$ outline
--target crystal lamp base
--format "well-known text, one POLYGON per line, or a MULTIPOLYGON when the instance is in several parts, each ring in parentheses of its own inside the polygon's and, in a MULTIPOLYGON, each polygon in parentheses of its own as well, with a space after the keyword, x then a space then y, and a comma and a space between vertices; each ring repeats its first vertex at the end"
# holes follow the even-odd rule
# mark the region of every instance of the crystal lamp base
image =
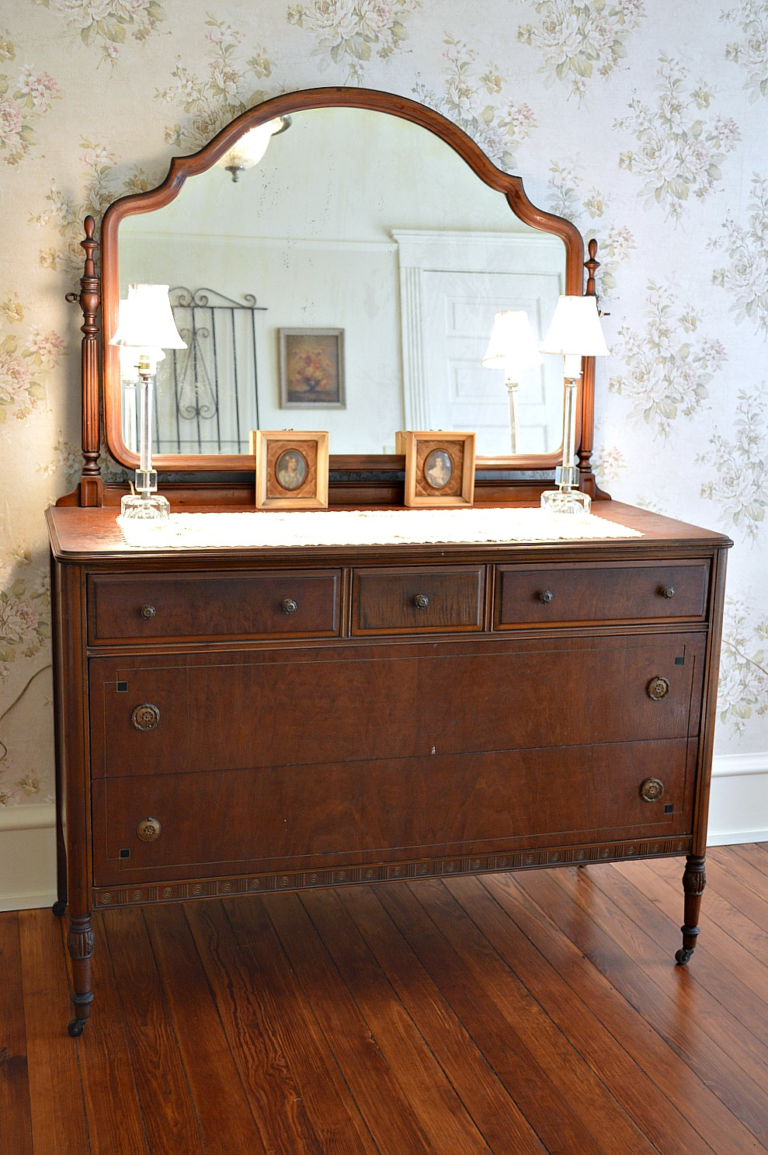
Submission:
POLYGON ((541 508, 550 513, 572 515, 582 515, 589 514, 591 507, 591 499, 589 495, 578 490, 569 489, 545 490, 541 496, 541 508))
POLYGON ((167 522, 170 514, 170 505, 166 498, 157 493, 141 492, 123 496, 121 503, 121 519, 141 521, 158 521, 167 522))

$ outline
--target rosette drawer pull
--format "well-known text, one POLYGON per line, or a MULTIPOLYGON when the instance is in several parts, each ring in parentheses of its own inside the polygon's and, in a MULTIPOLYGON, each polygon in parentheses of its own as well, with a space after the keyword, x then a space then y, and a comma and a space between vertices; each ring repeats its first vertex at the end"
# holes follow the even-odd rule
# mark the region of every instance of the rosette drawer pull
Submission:
POLYGON ((667 679, 661 676, 656 676, 650 680, 647 686, 647 691, 648 695, 652 700, 657 701, 661 700, 666 697, 670 690, 670 684, 667 679))
POLYGON ((552 602, 554 597, 553 592, 547 589, 539 592, 537 596, 539 601, 544 604, 548 604, 552 602))
POLYGON ((296 613, 298 607, 296 601, 287 597, 282 600, 281 607, 283 612, 290 615, 296 613))
POLYGON ((640 790, 640 794, 643 800, 647 802, 654 802, 660 799, 664 793, 664 785, 658 778, 648 778, 641 783, 640 790))
POLYGON ((155 705, 148 703, 142 703, 133 710, 131 717, 132 722, 135 728, 146 733, 156 728, 160 719, 160 711, 155 705))
POLYGON ((161 824, 155 817, 145 817, 137 824, 137 834, 140 839, 145 842, 151 842, 156 840, 159 836, 161 832, 161 824))
POLYGON ((150 604, 146 604, 141 607, 140 613, 143 619, 147 620, 151 620, 155 618, 157 612, 156 607, 150 604))
POLYGON ((427 595, 421 594, 417 594, 414 598, 414 603, 417 608, 422 609, 426 609, 429 605, 429 599, 427 595))
POLYGON ((666 599, 670 599, 674 597, 676 593, 675 587, 671 586, 662 586, 659 591, 660 595, 666 599))

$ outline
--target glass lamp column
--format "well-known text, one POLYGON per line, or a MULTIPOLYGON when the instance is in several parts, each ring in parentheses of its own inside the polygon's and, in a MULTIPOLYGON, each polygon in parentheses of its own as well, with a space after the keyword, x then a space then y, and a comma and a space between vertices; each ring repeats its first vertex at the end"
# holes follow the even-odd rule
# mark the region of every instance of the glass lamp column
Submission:
POLYGON ((579 490, 580 472, 576 462, 576 425, 577 387, 582 371, 582 357, 607 355, 608 351, 600 324, 596 298, 592 296, 560 296, 550 327, 541 346, 541 352, 564 355, 563 464, 554 470, 557 489, 545 491, 541 497, 541 507, 550 512, 560 514, 588 514, 591 507, 591 497, 579 490))
POLYGON ((526 311, 519 310, 505 310, 496 313, 489 345, 481 361, 483 367, 503 370, 509 402, 511 453, 516 456, 519 451, 518 388, 524 370, 543 364, 526 311))

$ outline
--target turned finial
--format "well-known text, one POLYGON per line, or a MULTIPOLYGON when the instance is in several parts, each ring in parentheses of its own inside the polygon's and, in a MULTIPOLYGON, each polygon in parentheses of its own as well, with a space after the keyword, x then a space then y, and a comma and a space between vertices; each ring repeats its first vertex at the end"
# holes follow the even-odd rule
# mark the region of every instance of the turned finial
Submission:
POLYGON ((593 238, 588 241, 588 250, 589 256, 584 265, 588 272, 588 276, 585 295, 590 295, 597 296, 596 290, 595 275, 601 264, 596 259, 598 244, 596 239, 593 238))

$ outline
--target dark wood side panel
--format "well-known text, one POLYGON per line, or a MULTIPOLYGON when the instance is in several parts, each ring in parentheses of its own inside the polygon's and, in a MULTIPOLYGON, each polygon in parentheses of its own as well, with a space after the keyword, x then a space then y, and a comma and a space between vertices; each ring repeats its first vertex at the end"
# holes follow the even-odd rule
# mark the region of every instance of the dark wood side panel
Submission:
POLYGON ((546 835, 559 844, 612 839, 631 828, 634 837, 653 837, 681 832, 690 828, 690 803, 686 793, 689 741, 680 740, 393 760, 203 773, 193 776, 176 774, 110 779, 94 783, 95 885, 150 881, 164 867, 199 877, 223 872, 310 868, 319 865, 343 866, 382 859, 394 861, 456 853, 480 853, 546 835), (647 802, 640 796, 641 783, 652 776, 664 782, 664 793, 657 801, 647 802), (156 840, 143 842, 136 831, 141 820, 151 816, 161 824, 156 840))
POLYGON ((256 651, 214 656, 193 655, 126 659, 98 658, 90 662, 93 775, 114 777, 324 763, 482 751, 684 737, 697 733, 704 635, 538 641, 518 645, 499 637, 463 647, 447 644, 300 649, 295 658, 284 651, 256 651), (158 720, 152 730, 137 730, 133 712, 144 704, 152 707, 158 720), (669 682, 669 693, 659 702, 648 696, 649 682, 659 674, 669 682))
POLYGON ((685 619, 702 621, 706 614, 710 562, 703 560, 665 565, 658 563, 626 565, 614 564, 498 567, 495 624, 498 629, 517 628, 534 624, 549 626, 564 622, 658 619, 685 619))
POLYGON ((339 634, 341 575, 340 569, 315 572, 280 571, 255 573, 177 573, 97 575, 88 578, 90 644, 129 640, 154 641, 185 638, 223 638, 237 636, 330 636, 339 634))

